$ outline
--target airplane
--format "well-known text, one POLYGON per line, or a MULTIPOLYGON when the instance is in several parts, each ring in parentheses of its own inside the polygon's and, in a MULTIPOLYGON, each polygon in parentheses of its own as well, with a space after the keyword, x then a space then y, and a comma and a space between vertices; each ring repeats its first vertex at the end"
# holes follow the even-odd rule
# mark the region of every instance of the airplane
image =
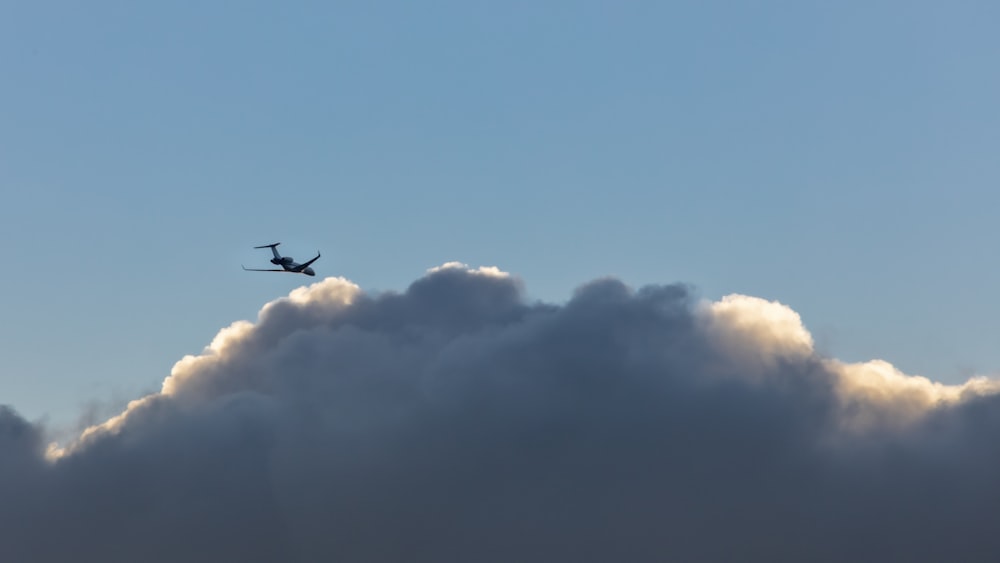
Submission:
POLYGON ((293 258, 286 256, 282 257, 275 248, 282 243, 281 242, 267 245, 257 246, 253 247, 256 249, 270 248, 275 256, 269 261, 273 264, 281 266, 281 269, 249 269, 243 266, 244 271, 261 271, 276 272, 299 273, 311 276, 315 276, 315 271, 309 266, 321 257, 318 251, 317 256, 302 264, 298 264, 294 262, 293 258))

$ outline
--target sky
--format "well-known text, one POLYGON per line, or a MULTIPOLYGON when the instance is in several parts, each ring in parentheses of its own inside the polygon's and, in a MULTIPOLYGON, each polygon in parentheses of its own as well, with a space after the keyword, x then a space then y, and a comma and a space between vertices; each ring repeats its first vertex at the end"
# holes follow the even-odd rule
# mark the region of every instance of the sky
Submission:
POLYGON ((179 359, 202 351, 220 329, 239 319, 254 320, 261 306, 304 283, 294 276, 244 273, 238 266, 266 265, 266 255, 251 246, 282 241, 281 251, 300 259, 322 250, 317 276, 343 276, 370 292, 401 291, 430 268, 455 260, 475 266, 496 266, 525 280, 526 299, 563 304, 587 281, 611 275, 634 287, 681 282, 709 301, 734 292, 779 301, 800 314, 819 353, 853 363, 882 358, 903 371, 951 384, 1000 370, 1000 306, 993 299, 1000 275, 994 255, 1000 172, 995 155, 999 128, 997 6, 987 2, 769 2, 741 5, 719 2, 303 2, 288 5, 266 2, 78 3, 0 3, 0 232, 10 267, 0 281, 0 399, 28 420, 63 428, 95 423, 159 387, 179 359))
POLYGON ((156 385, 181 355, 198 352, 222 325, 252 317, 261 304, 297 286, 301 280, 247 275, 237 266, 264 262, 252 246, 280 241, 284 252, 300 259, 321 250, 320 275, 343 275, 370 290, 400 290, 427 269, 452 260, 499 267, 527 278, 532 298, 563 303, 580 282, 613 275, 631 284, 685 282, 710 299, 734 292, 781 300, 802 314, 824 352, 855 361, 879 358, 947 383, 998 370, 999 306, 992 300, 1000 275, 995 255, 998 164, 994 156, 998 128, 996 6, 983 2, 762 2, 615 2, 302 2, 291 5, 249 1, 139 5, 123 2, 8 2, 0 10, 0 234, 12 267, 0 281, 0 351, 5 359, 0 394, 28 415, 63 422, 97 403, 123 401, 156 385))

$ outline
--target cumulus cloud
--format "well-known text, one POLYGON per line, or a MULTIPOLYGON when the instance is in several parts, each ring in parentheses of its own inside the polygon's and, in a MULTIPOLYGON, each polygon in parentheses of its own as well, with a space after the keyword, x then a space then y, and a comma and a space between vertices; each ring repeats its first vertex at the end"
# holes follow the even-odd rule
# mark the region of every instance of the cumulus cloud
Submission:
POLYGON ((450 263, 430 270, 403 292, 371 295, 344 278, 328 278, 263 306, 256 322, 240 321, 221 331, 202 354, 179 360, 157 394, 137 399, 118 415, 83 432, 72 444, 47 448, 43 429, 0 407, 0 560, 41 562, 75 560, 112 561, 735 561, 994 561, 1000 553, 994 513, 1000 496, 1000 386, 986 378, 950 386, 902 373, 886 362, 845 363, 818 355, 797 313, 779 303, 738 295, 703 303, 680 284, 632 289, 611 278, 585 284, 563 305, 527 302, 519 279, 497 269, 450 263))

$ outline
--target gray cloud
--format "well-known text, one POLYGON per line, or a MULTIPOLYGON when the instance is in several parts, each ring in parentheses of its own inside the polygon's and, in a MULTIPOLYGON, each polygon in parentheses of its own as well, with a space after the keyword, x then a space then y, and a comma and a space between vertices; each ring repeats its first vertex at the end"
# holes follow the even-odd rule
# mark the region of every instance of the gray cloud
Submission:
POLYGON ((204 354, 179 361, 160 393, 136 400, 120 415, 86 431, 74 444, 47 453, 43 430, 0 408, 0 560, 7 561, 610 561, 885 561, 995 561, 1000 554, 995 508, 1000 505, 1000 407, 993 382, 984 379, 949 387, 900 373, 886 363, 846 364, 818 356, 796 314, 782 305, 736 295, 712 304, 697 301, 684 286, 654 286, 634 291, 615 280, 597 280, 581 287, 566 305, 526 303, 518 280, 493 269, 473 270, 452 266, 432 270, 400 294, 368 295, 343 279, 328 279, 264 306, 257 323, 238 323, 222 331, 204 354))

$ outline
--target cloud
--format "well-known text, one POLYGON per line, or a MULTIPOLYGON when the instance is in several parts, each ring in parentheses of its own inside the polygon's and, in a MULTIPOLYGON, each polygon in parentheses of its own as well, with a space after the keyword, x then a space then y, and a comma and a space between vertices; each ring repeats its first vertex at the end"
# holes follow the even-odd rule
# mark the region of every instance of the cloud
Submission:
POLYGON ((135 400, 120 414, 87 430, 71 445, 47 449, 42 428, 0 408, 0 560, 7 561, 512 561, 845 561, 988 561, 1000 553, 994 513, 1000 499, 1000 399, 996 382, 982 378, 951 387, 904 374, 882 361, 851 365, 818 355, 797 313, 782 304, 739 295, 703 303, 680 284, 632 289, 611 278, 584 284, 565 305, 526 302, 520 280, 499 270, 452 263, 430 270, 404 292, 370 295, 344 278, 329 278, 265 305, 255 323, 242 321, 222 330, 202 354, 179 360, 158 393, 135 400))

